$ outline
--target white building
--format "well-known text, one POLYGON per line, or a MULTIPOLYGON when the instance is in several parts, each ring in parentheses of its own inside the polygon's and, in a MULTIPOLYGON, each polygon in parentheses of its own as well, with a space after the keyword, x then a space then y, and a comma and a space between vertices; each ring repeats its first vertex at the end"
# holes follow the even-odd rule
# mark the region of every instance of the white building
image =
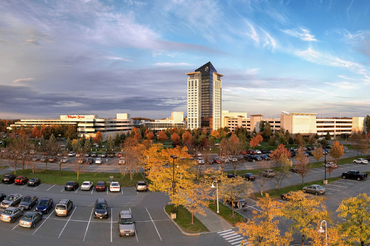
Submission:
POLYGON ((157 131, 175 128, 181 129, 180 128, 186 129, 186 124, 184 120, 184 113, 182 112, 172 112, 170 117, 167 118, 167 119, 151 121, 145 121, 143 125, 149 129, 157 131))

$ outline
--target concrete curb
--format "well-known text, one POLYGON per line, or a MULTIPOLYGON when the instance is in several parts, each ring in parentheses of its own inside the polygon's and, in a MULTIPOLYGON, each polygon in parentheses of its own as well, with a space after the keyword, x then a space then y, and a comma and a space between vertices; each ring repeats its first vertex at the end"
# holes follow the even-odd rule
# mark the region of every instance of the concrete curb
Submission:
POLYGON ((188 233, 182 230, 182 229, 168 214, 165 210, 165 207, 163 207, 163 210, 164 212, 167 216, 172 222, 180 231, 183 234, 187 236, 197 236, 211 233, 213 232, 208 232, 192 233, 188 233))

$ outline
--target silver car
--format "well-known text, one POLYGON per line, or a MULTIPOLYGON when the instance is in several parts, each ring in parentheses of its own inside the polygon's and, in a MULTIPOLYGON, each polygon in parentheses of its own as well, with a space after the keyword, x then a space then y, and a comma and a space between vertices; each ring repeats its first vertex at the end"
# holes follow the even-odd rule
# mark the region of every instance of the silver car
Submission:
POLYGON ((306 186, 308 187, 303 187, 303 192, 310 193, 317 195, 321 195, 325 193, 326 191, 327 190, 323 187, 319 185, 315 184, 314 185, 306 186))
POLYGON ((132 210, 121 210, 119 214, 118 225, 119 223, 119 233, 120 237, 125 236, 134 236, 135 234, 135 223, 132 216, 131 211, 132 210))
POLYGON ((13 207, 17 205, 21 202, 22 196, 23 195, 17 194, 11 194, 7 196, 6 196, 4 200, 2 201, 0 206, 3 208, 13 207))
POLYGON ((19 225, 22 227, 29 228, 35 228, 37 223, 42 220, 42 218, 43 214, 39 212, 31 211, 33 212, 26 212, 23 216, 19 221, 19 225))
POLYGON ((5 209, 3 213, 1 215, 1 220, 5 222, 9 222, 14 223, 16 220, 17 219, 23 215, 23 209, 15 207, 10 207, 6 209, 5 209))
POLYGON ((93 182, 89 181, 84 181, 81 185, 81 190, 84 190, 88 191, 92 189, 90 188, 93 188, 93 182))
POLYGON ((137 191, 146 191, 148 190, 148 186, 146 182, 144 181, 138 181, 135 188, 136 188, 137 191))

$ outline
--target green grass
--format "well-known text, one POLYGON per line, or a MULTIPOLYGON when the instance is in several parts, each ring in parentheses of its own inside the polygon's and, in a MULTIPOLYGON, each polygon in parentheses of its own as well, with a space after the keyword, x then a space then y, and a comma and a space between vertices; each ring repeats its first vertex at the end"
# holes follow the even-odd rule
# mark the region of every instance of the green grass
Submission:
MULTIPOLYGON (((173 220, 182 228, 182 230, 188 233, 194 233, 209 232, 208 228, 202 224, 194 215, 194 224, 191 224, 192 220, 192 216, 190 212, 185 208, 182 206, 180 206, 176 208, 176 210, 177 218, 173 220)), ((165 208, 166 212, 170 215, 172 210, 172 205, 167 205, 165 208)))
MULTIPOLYGON (((27 176, 28 178, 35 177, 39 178, 43 183, 63 185, 68 181, 77 181, 77 176, 75 172, 67 171, 62 171, 61 173, 57 170, 39 170, 33 174, 32 174, 31 170, 27 169, 23 171, 19 169, 16 174, 21 175, 27 176)), ((119 173, 83 173, 85 174, 80 174, 78 182, 81 184, 84 181, 92 181, 95 185, 99 181, 110 181, 110 176, 114 176, 114 181, 118 181, 122 187, 126 187, 135 185, 137 181, 144 179, 140 174, 135 174, 131 182, 129 175, 125 175, 122 179, 122 175, 119 173)))
MULTIPOLYGON (((264 191, 264 193, 269 193, 270 197, 276 198, 281 196, 283 194, 287 193, 291 191, 295 191, 302 190, 303 187, 308 186, 313 184, 324 185, 323 182, 323 180, 319 180, 319 181, 310 182, 298 185, 294 185, 278 189, 275 189, 264 191)), ((328 178, 328 183, 334 182, 335 181, 341 179, 341 177, 336 177, 334 178, 328 178)), ((254 193, 255 196, 260 198, 261 197, 260 192, 256 192, 258 193, 254 193)))
MULTIPOLYGON (((245 222, 247 219, 238 213, 236 212, 234 212, 234 217, 232 217, 232 209, 225 205, 221 203, 219 203, 219 213, 218 215, 220 216, 230 223, 231 225, 236 226, 236 224, 241 222, 245 222)), ((216 213, 217 211, 217 204, 215 203, 210 202, 209 206, 208 206, 212 211, 216 213)))

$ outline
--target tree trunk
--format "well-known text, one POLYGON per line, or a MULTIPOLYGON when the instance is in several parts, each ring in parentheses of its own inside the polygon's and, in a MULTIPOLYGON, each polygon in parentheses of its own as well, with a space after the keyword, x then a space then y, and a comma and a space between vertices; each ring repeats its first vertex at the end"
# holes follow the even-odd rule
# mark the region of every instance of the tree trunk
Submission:
POLYGON ((194 216, 192 211, 192 223, 190 224, 194 224, 193 219, 194 216))
POLYGON ((304 243, 305 237, 306 236, 302 235, 302 246, 304 246, 304 243))
POLYGON ((304 185, 304 176, 302 176, 302 185, 304 185))

